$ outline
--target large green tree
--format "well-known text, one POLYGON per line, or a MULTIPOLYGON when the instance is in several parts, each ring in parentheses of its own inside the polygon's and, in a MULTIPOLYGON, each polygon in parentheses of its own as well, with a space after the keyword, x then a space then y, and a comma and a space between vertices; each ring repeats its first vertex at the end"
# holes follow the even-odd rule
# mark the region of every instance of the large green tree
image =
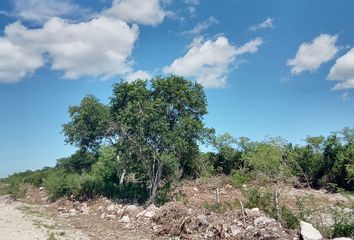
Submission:
POLYGON ((108 142, 115 148, 119 160, 124 166, 118 175, 124 176, 127 169, 133 169, 136 176, 141 179, 147 179, 149 183, 151 201, 155 201, 157 190, 161 184, 162 177, 171 171, 171 166, 178 168, 182 174, 187 175, 194 173, 194 160, 198 153, 198 141, 203 141, 210 131, 204 127, 203 118, 207 111, 207 102, 203 87, 199 84, 177 76, 171 76, 163 78, 155 78, 150 82, 139 80, 130 83, 121 81, 113 85, 113 93, 108 106, 101 104, 94 96, 86 96, 78 106, 69 107, 71 121, 63 126, 67 142, 82 149, 94 151, 98 149, 102 141, 108 142))
POLYGON ((146 172, 149 180, 150 194, 150 200, 155 201, 157 190, 160 185, 164 167, 168 163, 174 162, 183 170, 188 171, 188 167, 190 167, 192 159, 188 158, 188 154, 195 154, 195 149, 197 146, 197 142, 202 140, 206 130, 203 123, 203 117, 207 112, 207 104, 205 94, 203 88, 200 84, 188 81, 181 77, 174 76, 163 78, 155 78, 150 83, 140 80, 131 83, 121 82, 115 84, 113 90, 113 95, 111 99, 111 108, 112 122, 110 128, 110 135, 115 136, 124 147, 123 151, 127 150, 133 153, 135 161, 139 162, 146 172))

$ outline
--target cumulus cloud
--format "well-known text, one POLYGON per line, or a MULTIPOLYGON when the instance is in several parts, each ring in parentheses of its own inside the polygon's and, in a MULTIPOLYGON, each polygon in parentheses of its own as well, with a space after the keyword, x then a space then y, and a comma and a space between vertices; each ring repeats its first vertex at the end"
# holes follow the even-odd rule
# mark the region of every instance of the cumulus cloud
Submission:
POLYGON ((204 41, 200 38, 195 39, 190 45, 187 53, 183 56, 174 60, 171 65, 164 67, 163 71, 166 73, 171 73, 193 78, 204 86, 210 88, 215 88, 224 87, 226 83, 228 73, 237 56, 242 54, 256 52, 260 44, 261 46, 261 41, 257 40, 251 44, 247 43, 239 48, 229 43, 228 39, 224 36, 220 36, 214 41, 210 40, 204 41))
POLYGON ((326 79, 340 81, 334 86, 333 90, 348 89, 354 88, 354 48, 352 48, 344 55, 337 59, 335 64, 331 67, 330 71, 326 79))
POLYGON ((13 44, 13 43, 6 39, 0 37, 0 83, 9 83, 16 82, 34 72, 38 68, 44 65, 44 62, 41 55, 27 50, 28 49, 17 46, 13 44))
POLYGON ((145 80, 151 79, 152 77, 148 72, 139 70, 139 71, 128 73, 125 78, 127 82, 132 82, 138 79, 145 80))
POLYGON ((339 49, 336 45, 337 35, 322 34, 317 37, 312 41, 308 43, 306 42, 301 44, 294 59, 290 59, 287 61, 287 65, 292 67, 291 72, 293 74, 299 74, 304 71, 310 71, 312 72, 318 69, 320 65, 329 61, 334 58, 339 49))
POLYGON ((218 21, 215 17, 211 16, 210 18, 204 21, 198 23, 196 26, 189 30, 183 32, 183 34, 190 35, 200 35, 201 33, 202 32, 207 29, 214 24, 217 24, 218 22, 218 21))
POLYGON ((89 14, 90 11, 79 6, 79 5, 75 4, 68 0, 59 1, 53 0, 45 0, 47 1, 39 0, 14 0, 14 12, 9 14, 15 16, 21 19, 26 21, 30 21, 38 23, 43 23, 54 17, 61 17, 65 18, 68 17, 72 17, 79 18, 85 15, 89 14))
POLYGON ((3 37, 0 37, 0 82, 7 83, 16 82, 33 73, 43 65, 48 64, 53 70, 62 71, 66 79, 75 79, 85 76, 91 77, 106 78, 117 75, 125 76, 129 79, 134 76, 147 77, 147 73, 142 71, 133 72, 133 61, 131 55, 134 45, 138 38, 140 28, 134 23, 130 25, 126 22, 134 22, 153 25, 160 23, 163 19, 165 14, 160 6, 159 0, 142 1, 138 0, 115 0, 110 8, 87 21, 75 22, 52 16, 70 14, 66 9, 71 5, 69 1, 57 2, 53 0, 46 1, 28 0, 28 4, 32 6, 29 12, 25 13, 24 5, 26 1, 18 0, 18 7, 16 11, 24 18, 35 21, 46 21, 41 27, 29 28, 18 21, 6 26, 3 37), (39 11, 46 6, 54 6, 50 11, 44 10, 42 18, 36 18, 43 12, 36 14, 32 8, 38 5, 39 11))
POLYGON ((272 28, 274 27, 273 23, 274 19, 272 18, 267 18, 264 22, 254 25, 249 28, 250 31, 256 31, 261 29, 272 28))
POLYGON ((138 35, 138 28, 134 25, 131 27, 121 20, 104 17, 97 17, 88 22, 84 22, 75 24, 69 23, 64 20, 57 18, 53 18, 45 24, 42 28, 34 29, 29 29, 17 22, 6 27, 5 32, 6 38, 16 45, 40 54, 48 54, 52 69, 63 71, 65 78, 72 79, 78 78, 82 76, 106 77, 111 75, 124 74, 131 71, 130 64, 128 59, 138 35))
POLYGON ((162 22, 165 16, 166 16, 166 12, 161 8, 160 1, 158 0, 140 1, 142 0, 113 0, 112 7, 103 12, 104 15, 111 17, 115 17, 127 22, 132 22, 140 24, 149 25, 156 25, 162 22))

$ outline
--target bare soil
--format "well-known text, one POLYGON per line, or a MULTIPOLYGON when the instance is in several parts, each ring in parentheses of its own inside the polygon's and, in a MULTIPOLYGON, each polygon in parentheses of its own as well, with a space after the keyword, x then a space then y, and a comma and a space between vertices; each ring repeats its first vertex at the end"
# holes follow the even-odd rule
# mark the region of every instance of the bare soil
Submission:
POLYGON ((0 196, 0 230, 1 234, 0 239, 5 240, 17 240, 21 239, 32 240, 43 240, 52 239, 69 240, 73 239, 82 240, 88 240, 89 238, 83 233, 64 223, 55 220, 45 215, 44 209, 37 205, 31 205, 12 200, 9 196, 0 196))

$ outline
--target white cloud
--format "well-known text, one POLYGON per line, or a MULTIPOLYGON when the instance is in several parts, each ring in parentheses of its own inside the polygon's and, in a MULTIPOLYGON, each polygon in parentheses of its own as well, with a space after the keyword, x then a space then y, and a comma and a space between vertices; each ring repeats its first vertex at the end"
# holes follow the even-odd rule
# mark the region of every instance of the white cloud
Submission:
POLYGON ((334 64, 330 70, 329 74, 326 79, 340 81, 340 82, 336 84, 333 90, 347 89, 354 88, 354 48, 350 50, 344 55, 337 59, 335 64, 334 64))
POLYGON ((72 17, 79 18, 83 16, 88 14, 90 11, 79 6, 79 5, 75 4, 68 0, 56 1, 58 0, 14 0, 14 12, 11 14, 23 20, 35 22, 39 23, 43 23, 54 17, 72 17))
POLYGON ((274 27, 273 24, 274 19, 270 18, 267 18, 264 22, 254 25, 249 28, 250 31, 256 31, 261 29, 272 28, 274 27))
MULTIPOLYGON (((5 36, 8 41, 22 49, 39 54, 48 54, 52 69, 57 70, 64 71, 64 77, 70 79, 78 78, 82 76, 107 77, 118 74, 125 74, 131 71, 131 65, 129 59, 133 47, 139 33, 137 26, 134 25, 131 27, 121 20, 104 17, 99 17, 87 22, 72 24, 58 18, 54 18, 49 21, 41 28, 33 29, 29 29, 17 22, 7 26, 5 30, 5 36)), ((19 64, 15 62, 13 67, 22 68, 19 64)))
POLYGON ((161 22, 167 13, 162 10, 159 0, 142 1, 138 0, 116 0, 112 2, 112 7, 93 17, 88 20, 75 23, 54 16, 64 16, 73 14, 79 14, 81 9, 67 0, 61 1, 50 0, 46 1, 36 0, 16 0, 15 13, 22 19, 38 22, 46 21, 41 27, 33 28, 26 27, 19 21, 6 26, 3 37, 0 37, 0 81, 9 83, 18 81, 32 73, 45 64, 49 64, 53 70, 62 71, 66 79, 75 79, 85 76, 91 77, 106 78, 117 75, 132 77, 148 77, 147 73, 142 71, 134 72, 132 67, 134 62, 131 58, 132 51, 139 34, 139 30, 136 24, 127 25, 127 22, 155 25, 161 22))
POLYGON ((127 82, 132 82, 138 79, 145 80, 151 79, 152 77, 148 72, 139 70, 139 71, 128 73, 125 78, 127 82))
POLYGON ((15 45, 8 40, 0 37, 0 83, 11 83, 16 82, 32 73, 44 64, 44 62, 41 55, 29 51, 21 47, 15 45))
POLYGON ((293 74, 299 74, 304 71, 310 71, 312 72, 318 69, 320 65, 329 61, 335 56, 338 51, 338 47, 336 45, 337 35, 332 36, 327 34, 322 34, 315 38, 312 42, 306 43, 302 43, 298 49, 295 58, 287 60, 287 65, 292 67, 291 72, 293 74))
POLYGON ((211 25, 219 23, 218 22, 218 20, 212 16, 210 18, 204 21, 198 23, 196 26, 189 30, 183 32, 183 34, 192 35, 200 35, 202 31, 203 31, 209 28, 211 25))
POLYGON ((236 49, 236 55, 241 55, 245 53, 254 53, 258 51, 258 47, 263 44, 263 40, 259 37, 255 39, 248 42, 239 48, 236 49))
POLYGON ((156 25, 162 22, 165 16, 166 16, 166 12, 161 8, 159 0, 113 0, 112 7, 103 12, 104 15, 111 17, 115 17, 127 22, 132 22, 140 24, 151 25, 156 25))
POLYGON ((187 53, 183 56, 174 60, 171 65, 164 67, 163 71, 166 73, 171 73, 193 78, 204 86, 210 88, 224 87, 226 83, 228 73, 237 56, 249 52, 251 53, 257 51, 257 47, 261 44, 257 39, 258 45, 253 43, 253 44, 247 43, 239 48, 229 43, 228 38, 221 36, 214 41, 210 40, 204 41, 202 39, 198 38, 193 41, 187 53), (247 46, 252 45, 252 47, 247 46), (254 48, 255 45, 258 46, 254 48))
POLYGON ((190 16, 195 16, 196 14, 197 8, 196 8, 198 4, 199 6, 199 0, 184 0, 183 2, 187 5, 186 7, 188 12, 190 16))

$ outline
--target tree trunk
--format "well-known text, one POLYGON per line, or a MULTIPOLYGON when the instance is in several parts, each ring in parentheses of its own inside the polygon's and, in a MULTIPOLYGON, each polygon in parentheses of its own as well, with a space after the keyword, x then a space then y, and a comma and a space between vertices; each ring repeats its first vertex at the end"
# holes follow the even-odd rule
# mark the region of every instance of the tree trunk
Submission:
POLYGON ((151 183, 150 198, 150 203, 156 203, 156 198, 157 190, 160 184, 161 178, 162 173, 163 165, 162 161, 159 161, 157 170, 153 174, 152 179, 150 179, 151 183))
POLYGON ((126 172, 126 169, 124 169, 120 177, 119 184, 119 185, 123 185, 126 172))

